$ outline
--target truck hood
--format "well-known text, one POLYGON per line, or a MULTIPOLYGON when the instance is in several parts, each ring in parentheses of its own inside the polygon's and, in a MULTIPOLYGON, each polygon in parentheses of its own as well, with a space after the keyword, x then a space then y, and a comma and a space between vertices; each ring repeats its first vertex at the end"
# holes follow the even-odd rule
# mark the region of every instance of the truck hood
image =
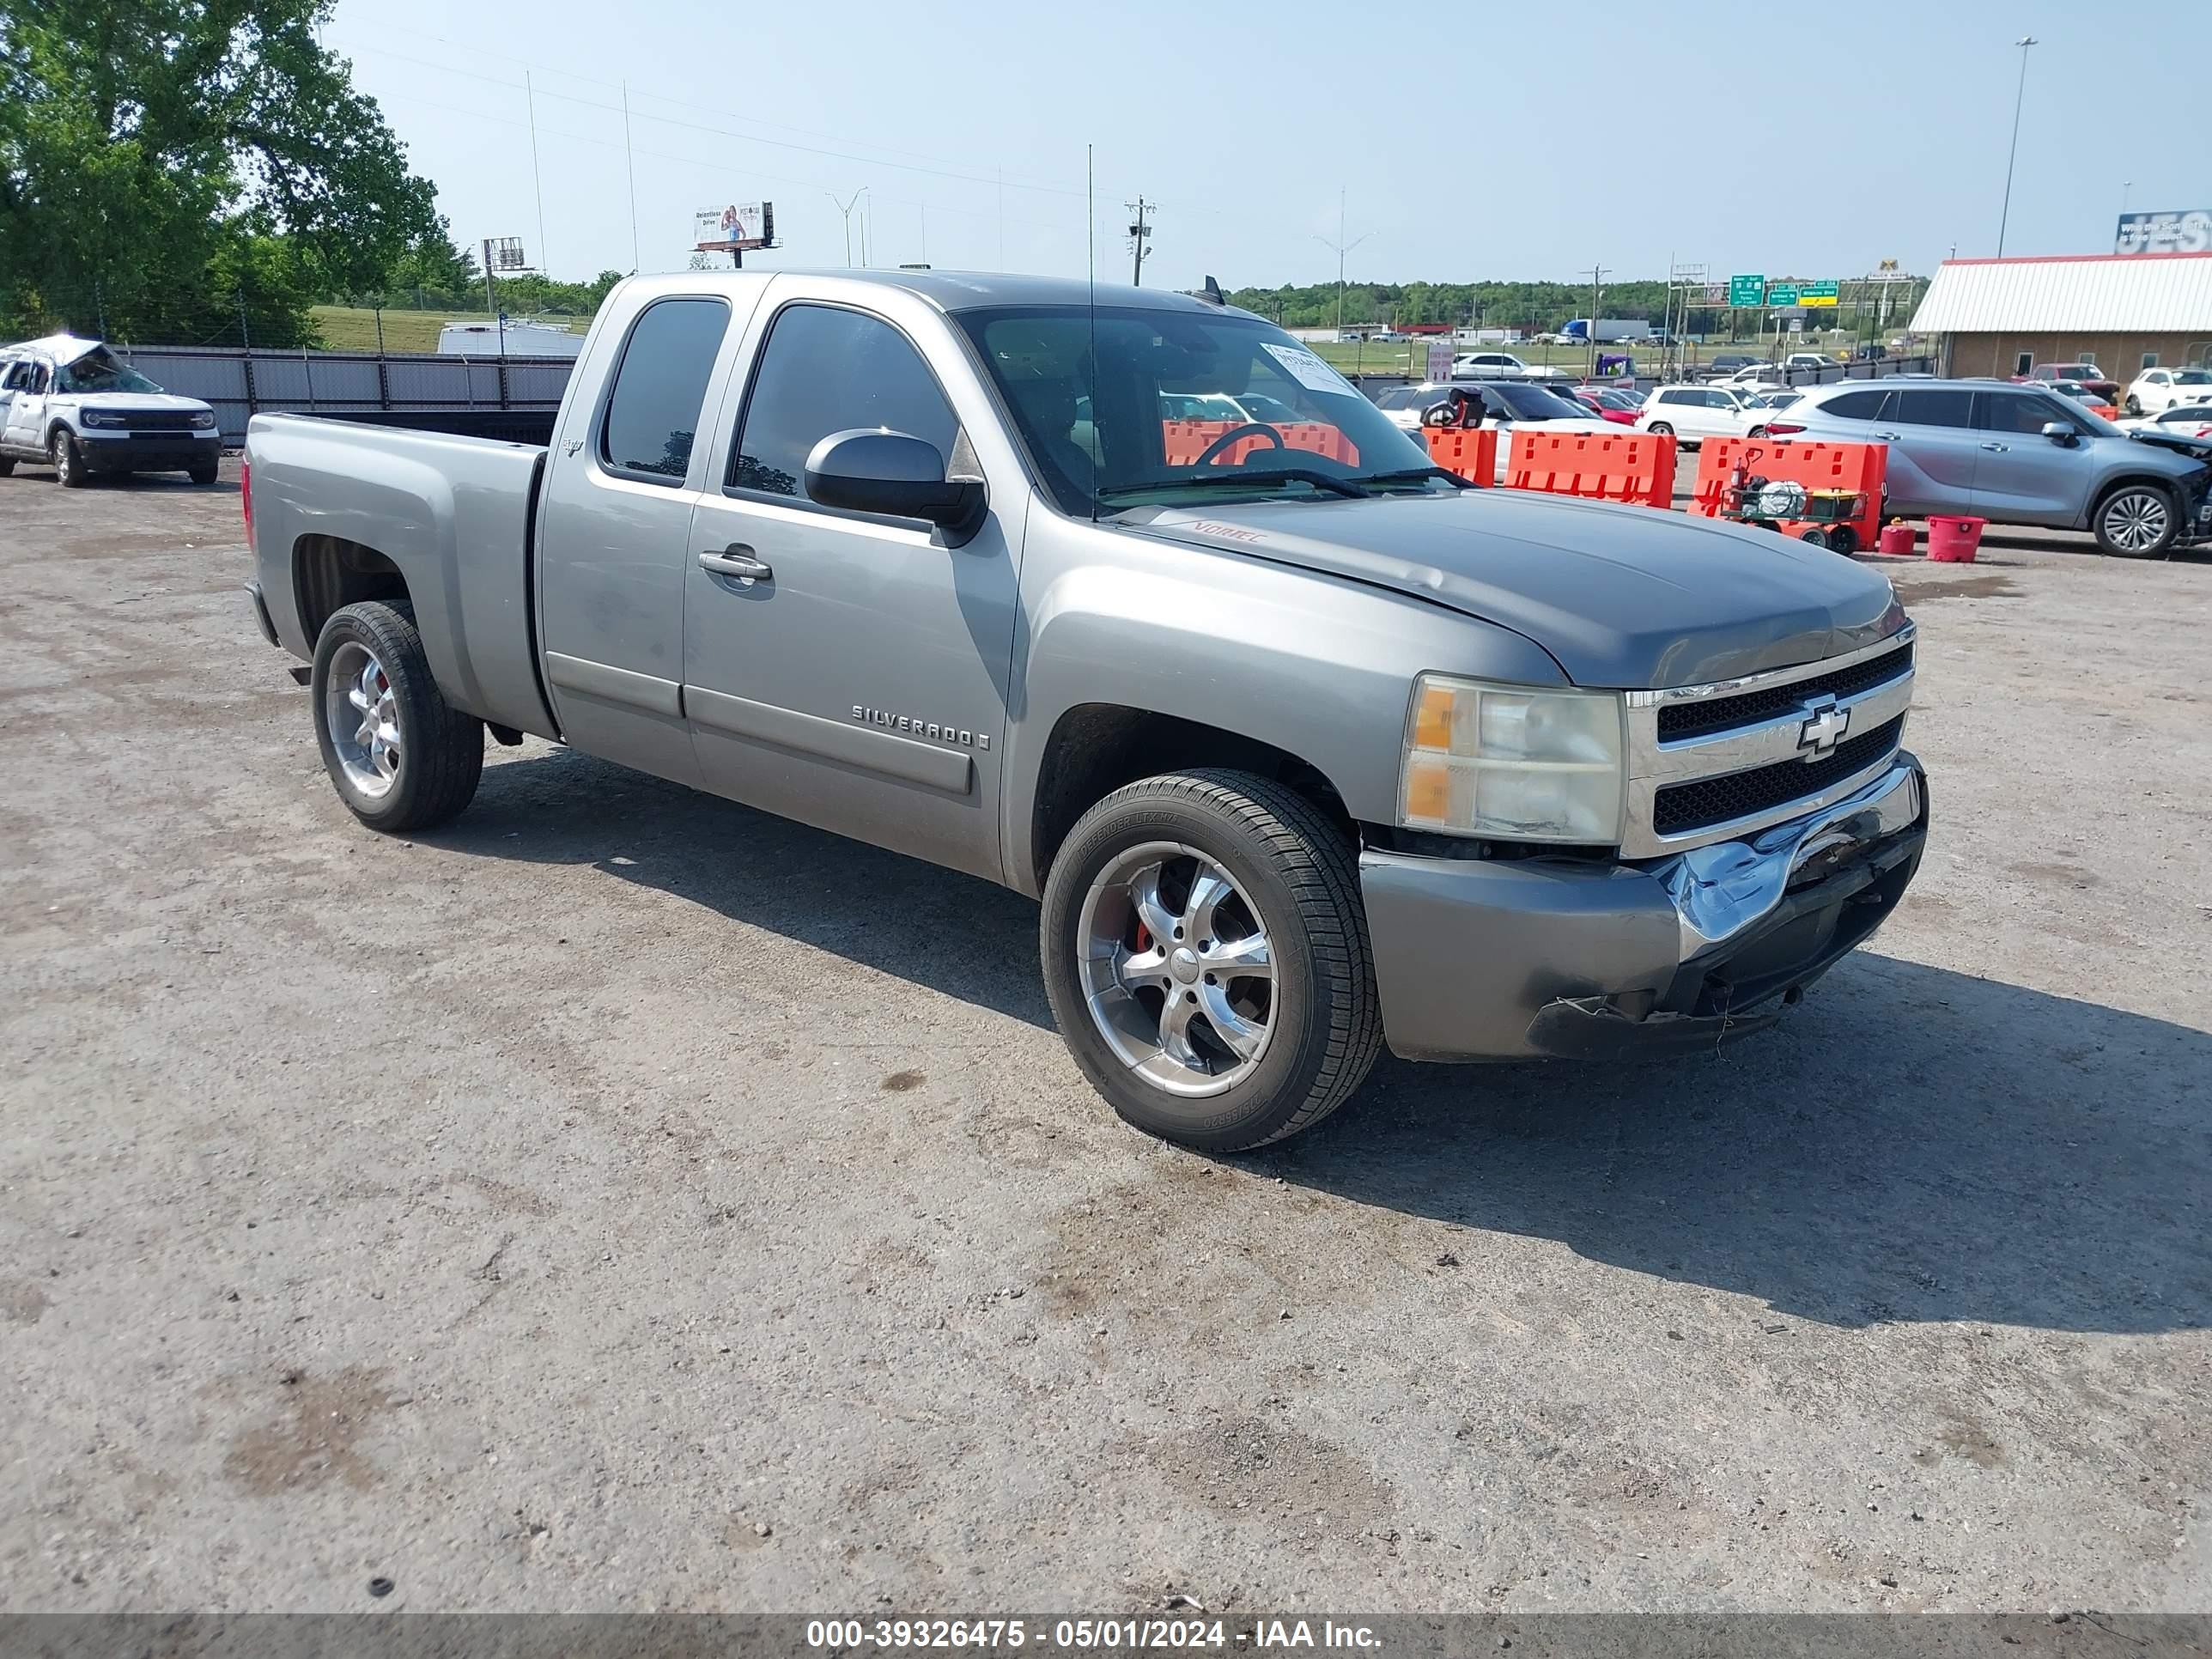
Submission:
POLYGON ((1137 533, 1279 562, 1395 589, 1512 629, 1544 647, 1576 685, 1641 690, 1698 684, 1824 659, 1875 642, 1903 626, 1906 617, 1886 576, 1821 547, 1765 532, 1642 507, 1498 489, 1479 489, 1445 497, 1277 501, 1199 509, 1142 508, 1115 521, 1137 533))

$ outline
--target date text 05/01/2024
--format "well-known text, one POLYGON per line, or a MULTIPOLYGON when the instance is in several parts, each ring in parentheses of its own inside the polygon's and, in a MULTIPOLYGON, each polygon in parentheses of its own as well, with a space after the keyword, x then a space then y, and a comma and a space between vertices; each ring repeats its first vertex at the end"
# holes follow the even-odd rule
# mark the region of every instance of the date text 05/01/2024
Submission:
POLYGON ((810 1647, 830 1650, 1048 1648, 1073 1652, 1146 1649, 1166 1650, 1235 1649, 1240 1655, 1318 1649, 1373 1651, 1382 1646, 1378 1635, 1368 1626, 1303 1620, 1262 1619, 1234 1627, 1219 1619, 1144 1617, 1034 1619, 975 1617, 886 1620, 817 1620, 807 1621, 805 1639, 810 1647))

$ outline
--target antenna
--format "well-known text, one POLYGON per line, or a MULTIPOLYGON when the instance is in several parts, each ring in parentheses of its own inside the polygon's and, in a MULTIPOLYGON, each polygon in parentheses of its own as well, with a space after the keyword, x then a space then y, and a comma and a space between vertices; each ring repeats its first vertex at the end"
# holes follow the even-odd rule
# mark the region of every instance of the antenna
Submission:
MULTIPOLYGON (((1086 195, 1089 277, 1087 309, 1091 380, 1092 429, 1094 450, 1097 443, 1099 367, 1096 320, 1096 225, 1094 145, 1086 143, 1086 195)), ((1091 518, 1095 523, 1098 515, 1098 506, 1094 480, 1091 518)))

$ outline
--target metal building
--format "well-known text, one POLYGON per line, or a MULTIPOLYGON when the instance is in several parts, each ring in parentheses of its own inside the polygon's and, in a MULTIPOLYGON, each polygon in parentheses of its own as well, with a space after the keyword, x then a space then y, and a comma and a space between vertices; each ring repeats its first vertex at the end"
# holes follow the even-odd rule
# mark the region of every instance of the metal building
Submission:
POLYGON ((2147 252, 2029 258, 1952 259, 1940 265, 1912 320, 1913 332, 1941 336, 1943 371, 1953 374, 2011 376, 2042 362, 2092 362, 2124 384, 2149 366, 2212 365, 2212 252, 2147 252))

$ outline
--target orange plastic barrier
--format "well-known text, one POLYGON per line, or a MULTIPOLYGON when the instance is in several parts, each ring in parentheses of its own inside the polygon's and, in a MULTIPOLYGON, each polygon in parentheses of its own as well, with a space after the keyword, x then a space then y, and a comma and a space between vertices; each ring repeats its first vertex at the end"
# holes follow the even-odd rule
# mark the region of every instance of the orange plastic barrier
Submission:
POLYGON ((1486 489, 1496 484, 1497 430, 1477 428, 1423 428, 1423 433, 1433 464, 1486 489))
MULTIPOLYGON (((1169 466, 1193 465, 1208 446, 1235 428, 1236 423, 1218 421, 1163 421, 1164 459, 1169 466)), ((1281 434, 1284 447, 1319 454, 1349 465, 1358 465, 1357 448, 1339 428, 1324 422, 1285 423, 1273 428, 1281 434)), ((1240 466, 1255 450, 1274 447, 1267 436, 1255 433, 1227 447, 1211 464, 1226 467, 1240 466)))
POLYGON ((1625 432, 1621 434, 1547 434, 1524 428, 1513 432, 1506 483, 1508 487, 1668 508, 1672 503, 1677 450, 1674 434, 1625 432))
MULTIPOLYGON (((1748 453, 1747 471, 1753 476, 1797 482, 1810 490, 1847 490, 1863 495, 1861 514, 1848 523, 1856 551, 1875 548, 1881 531, 1881 504, 1887 467, 1886 444, 1849 444, 1764 438, 1710 438, 1704 440, 1690 512, 1705 517, 1721 517, 1725 489, 1739 458, 1748 453)), ((1796 534, 1807 526, 1792 522, 1783 526, 1785 533, 1796 534)))

